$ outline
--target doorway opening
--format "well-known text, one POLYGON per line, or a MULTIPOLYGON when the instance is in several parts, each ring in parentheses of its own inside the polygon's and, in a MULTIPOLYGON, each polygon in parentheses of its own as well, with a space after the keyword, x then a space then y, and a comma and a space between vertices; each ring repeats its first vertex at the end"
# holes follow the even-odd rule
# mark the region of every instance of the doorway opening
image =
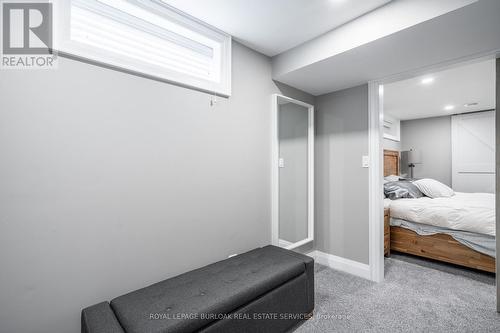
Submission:
POLYGON ((496 70, 495 59, 488 57, 447 67, 411 73, 395 78, 370 83, 370 153, 371 158, 370 187, 370 265, 373 281, 384 280, 384 264, 399 256, 417 259, 422 263, 442 264, 465 269, 493 273, 495 269, 495 220, 495 160, 496 70), (466 233, 472 233, 472 243, 466 233))

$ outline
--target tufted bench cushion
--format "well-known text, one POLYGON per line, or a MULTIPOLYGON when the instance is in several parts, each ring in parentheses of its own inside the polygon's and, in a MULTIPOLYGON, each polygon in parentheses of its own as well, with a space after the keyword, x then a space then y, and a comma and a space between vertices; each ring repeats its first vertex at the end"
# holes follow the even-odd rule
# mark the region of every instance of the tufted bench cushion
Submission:
POLYGON ((230 313, 289 281, 301 275, 305 276, 306 266, 303 257, 299 257, 286 250, 279 249, 273 246, 266 246, 198 269, 116 298, 111 301, 111 307, 124 330, 128 333, 192 332, 200 329, 219 319, 221 315, 230 313))

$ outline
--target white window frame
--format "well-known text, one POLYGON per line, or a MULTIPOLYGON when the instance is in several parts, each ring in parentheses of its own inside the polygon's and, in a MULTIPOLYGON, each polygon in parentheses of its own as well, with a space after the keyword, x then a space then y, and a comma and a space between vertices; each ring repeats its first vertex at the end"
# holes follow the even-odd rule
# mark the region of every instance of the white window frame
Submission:
POLYGON ((216 69, 216 75, 211 79, 194 76, 157 65, 152 64, 135 59, 123 57, 118 54, 75 41, 71 40, 71 7, 74 0, 57 1, 55 8, 55 49, 60 54, 92 61, 129 72, 179 85, 193 88, 202 91, 226 97, 231 96, 231 36, 196 19, 158 0, 100 0, 111 2, 116 1, 136 5, 166 19, 166 24, 171 22, 181 26, 185 36, 196 37, 214 49, 214 63, 221 67, 216 69))

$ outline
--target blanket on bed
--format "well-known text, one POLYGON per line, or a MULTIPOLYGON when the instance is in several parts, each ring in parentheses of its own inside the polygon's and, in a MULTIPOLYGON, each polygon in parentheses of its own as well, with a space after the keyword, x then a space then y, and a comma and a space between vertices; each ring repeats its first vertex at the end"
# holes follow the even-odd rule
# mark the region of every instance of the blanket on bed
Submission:
POLYGON ((424 197, 416 199, 402 199, 390 201, 390 213, 391 217, 417 223, 425 224, 434 226, 495 236, 495 195, 487 193, 465 193, 457 192, 454 196, 447 198, 434 198, 424 197))

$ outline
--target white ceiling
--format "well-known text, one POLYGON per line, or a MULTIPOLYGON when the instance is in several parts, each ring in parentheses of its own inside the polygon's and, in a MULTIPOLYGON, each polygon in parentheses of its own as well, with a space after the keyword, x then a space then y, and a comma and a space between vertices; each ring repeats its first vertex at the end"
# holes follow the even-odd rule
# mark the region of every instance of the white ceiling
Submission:
MULTIPOLYGON (((432 67, 436 68, 485 56, 500 56, 500 0, 480 0, 476 2, 453 0, 406 0, 393 2, 333 31, 334 35, 347 28, 348 33, 332 38, 321 39, 311 45, 306 44, 273 58, 273 79, 317 96, 328 93, 364 84, 372 80, 382 80, 399 76, 409 72, 421 73, 432 67), (416 16, 420 16, 419 11, 431 11, 439 4, 447 4, 444 13, 390 34, 345 51, 328 54, 335 44, 335 40, 356 40, 358 35, 362 35, 376 24, 366 24, 367 19, 393 25, 397 22, 406 22, 412 15, 405 10, 398 10, 399 7, 415 7, 416 16), (453 8, 454 3, 460 7, 450 10, 446 8, 453 8), (320 58, 310 59, 318 54, 322 54, 320 58)), ((433 13, 441 11, 438 7, 433 13)))
POLYGON ((393 0, 202 0, 161 0, 164 2, 227 33, 245 45, 269 56, 273 56, 292 48, 327 32, 393 0))
POLYGON ((496 73, 495 60, 490 60, 466 65, 409 79, 388 84, 384 86, 384 112, 402 120, 424 118, 484 110, 495 109, 495 77, 496 73), (468 107, 463 105, 467 103, 478 103, 478 106, 468 107), (423 84, 423 79, 433 79, 433 83, 423 84), (447 105, 455 106, 454 110, 444 110, 447 105))

